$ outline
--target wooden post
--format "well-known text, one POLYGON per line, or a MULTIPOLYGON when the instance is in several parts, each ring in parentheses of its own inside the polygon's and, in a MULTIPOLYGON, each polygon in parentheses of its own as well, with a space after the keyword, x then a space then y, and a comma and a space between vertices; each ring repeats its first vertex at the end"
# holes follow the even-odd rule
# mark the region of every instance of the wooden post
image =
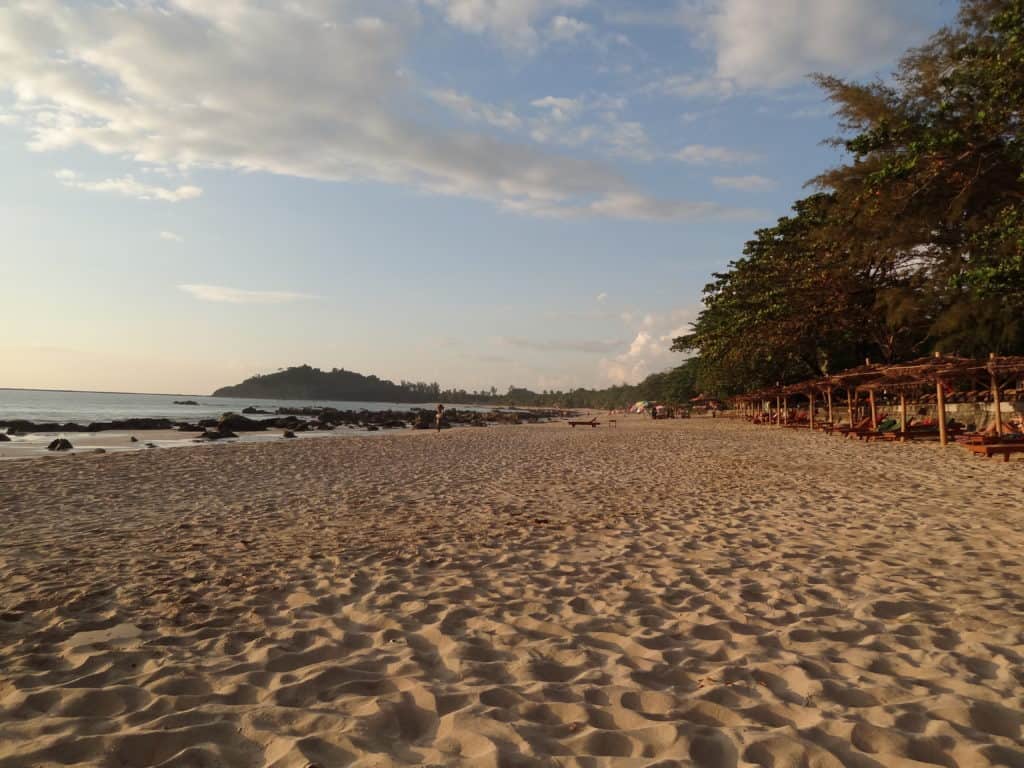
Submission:
POLYGON ((995 415, 996 435, 1002 437, 1002 425, 1001 408, 998 378, 994 370, 993 363, 995 357, 994 353, 990 353, 989 371, 990 375, 992 392, 993 404, 995 411, 995 415))
POLYGON ((901 433, 900 442, 906 442, 906 434, 908 426, 907 421, 907 408, 905 391, 901 389, 900 392, 900 429, 901 433))
POLYGON ((830 427, 833 423, 833 413, 832 390, 831 386, 826 390, 827 408, 827 417, 830 427))
POLYGON ((776 407, 775 416, 772 420, 772 422, 778 425, 782 424, 782 414, 781 397, 777 395, 776 398, 776 407))
POLYGON ((878 423, 874 389, 869 389, 869 397, 872 429, 877 429, 878 423))
POLYGON ((943 383, 941 378, 936 377, 936 384, 937 407, 939 426, 940 445, 947 446, 946 416, 945 405, 945 397, 943 383))
POLYGON ((846 390, 847 394, 847 400, 849 424, 851 428, 854 426, 853 393, 853 390, 848 386, 846 390))
POLYGON ((813 388, 809 394, 809 429, 813 431, 815 422, 815 406, 816 400, 813 388))

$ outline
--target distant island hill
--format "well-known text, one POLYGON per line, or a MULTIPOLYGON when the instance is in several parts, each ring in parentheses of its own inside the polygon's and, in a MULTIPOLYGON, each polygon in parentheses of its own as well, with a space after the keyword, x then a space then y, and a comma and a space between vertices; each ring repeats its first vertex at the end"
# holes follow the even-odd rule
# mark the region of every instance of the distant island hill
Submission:
MULTIPOLYGON (((402 381, 398 383, 377 377, 337 368, 326 371, 306 365, 301 365, 266 374, 257 374, 236 385, 219 388, 211 394, 216 397, 303 400, 323 400, 410 403, 437 401, 449 393, 443 392, 437 383, 413 382, 402 381)), ((486 393, 461 393, 471 397, 486 393)))
POLYGON ((393 381, 338 368, 327 371, 305 365, 291 367, 272 373, 255 375, 238 384, 219 388, 211 394, 215 397, 288 400, 417 403, 443 402, 448 403, 557 407, 620 407, 642 399, 685 402, 695 394, 693 386, 694 371, 685 363, 680 367, 664 373, 653 374, 638 385, 617 385, 602 389, 573 389, 567 392, 547 391, 540 393, 524 388, 512 386, 500 394, 494 386, 487 390, 442 389, 437 382, 393 381))

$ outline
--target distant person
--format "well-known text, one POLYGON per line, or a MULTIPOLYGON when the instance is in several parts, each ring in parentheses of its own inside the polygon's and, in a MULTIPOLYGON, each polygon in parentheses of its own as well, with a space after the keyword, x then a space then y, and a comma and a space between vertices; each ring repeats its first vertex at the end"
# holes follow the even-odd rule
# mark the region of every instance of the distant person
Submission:
POLYGON ((444 417, 444 408, 443 404, 438 404, 437 406, 435 418, 436 428, 439 433, 442 428, 442 424, 444 417))

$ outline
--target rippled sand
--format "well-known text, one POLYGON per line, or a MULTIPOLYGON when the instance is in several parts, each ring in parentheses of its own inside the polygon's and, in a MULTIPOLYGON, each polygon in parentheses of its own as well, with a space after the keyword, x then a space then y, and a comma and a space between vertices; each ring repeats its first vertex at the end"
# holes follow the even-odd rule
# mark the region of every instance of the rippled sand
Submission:
POLYGON ((412 434, 369 440, 300 441, 0 462, 0 767, 86 763, 105 766, 557 765, 883 767, 1024 765, 1024 466, 972 458, 958 448, 872 444, 711 420, 659 422, 620 419, 620 429, 569 429, 560 424, 412 434))

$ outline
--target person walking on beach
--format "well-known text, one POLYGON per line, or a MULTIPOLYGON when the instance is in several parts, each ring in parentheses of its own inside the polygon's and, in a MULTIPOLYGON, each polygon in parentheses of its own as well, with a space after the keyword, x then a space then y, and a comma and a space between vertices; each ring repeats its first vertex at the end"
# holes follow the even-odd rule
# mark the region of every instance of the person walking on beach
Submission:
POLYGON ((442 423, 444 415, 444 408, 443 404, 438 404, 437 406, 435 418, 436 428, 439 433, 442 427, 442 423))

